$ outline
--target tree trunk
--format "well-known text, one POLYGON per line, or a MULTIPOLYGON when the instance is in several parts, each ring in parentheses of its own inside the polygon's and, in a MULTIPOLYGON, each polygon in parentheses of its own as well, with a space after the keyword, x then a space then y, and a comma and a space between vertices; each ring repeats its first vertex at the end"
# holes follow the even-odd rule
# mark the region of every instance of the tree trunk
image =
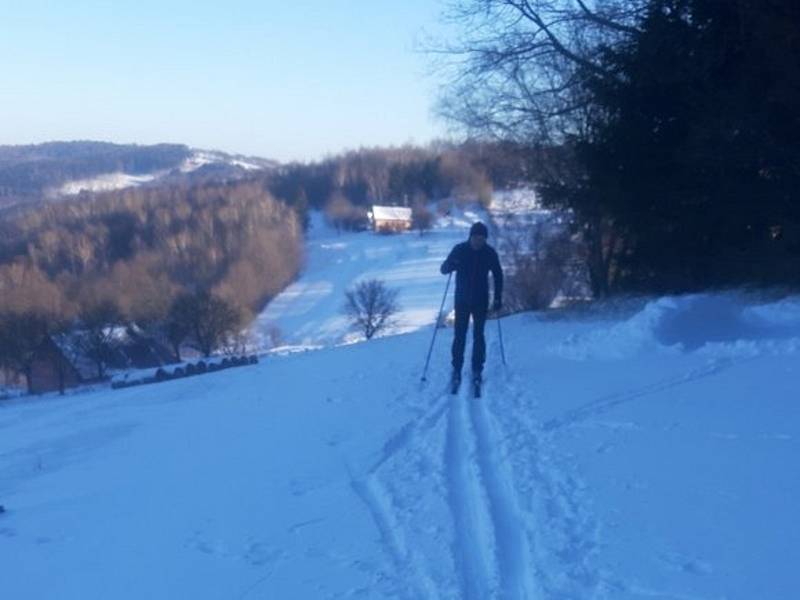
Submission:
POLYGON ((32 367, 30 366, 26 366, 23 371, 26 380, 26 384, 27 392, 29 395, 33 394, 32 367))
POLYGON ((604 247, 604 238, 601 227, 597 219, 592 222, 588 223, 586 231, 587 253, 588 251, 587 262, 591 287, 593 294, 600 299, 609 295, 609 267, 610 263, 607 259, 604 247))

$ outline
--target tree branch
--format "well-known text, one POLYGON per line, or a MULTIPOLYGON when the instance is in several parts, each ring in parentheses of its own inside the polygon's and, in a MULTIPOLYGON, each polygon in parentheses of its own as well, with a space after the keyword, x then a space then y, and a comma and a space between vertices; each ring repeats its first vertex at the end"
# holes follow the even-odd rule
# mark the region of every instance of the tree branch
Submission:
POLYGON ((632 34, 639 33, 639 29, 635 27, 622 24, 608 18, 604 17, 590 9, 583 0, 576 0, 584 15, 589 20, 603 26, 623 33, 632 34))

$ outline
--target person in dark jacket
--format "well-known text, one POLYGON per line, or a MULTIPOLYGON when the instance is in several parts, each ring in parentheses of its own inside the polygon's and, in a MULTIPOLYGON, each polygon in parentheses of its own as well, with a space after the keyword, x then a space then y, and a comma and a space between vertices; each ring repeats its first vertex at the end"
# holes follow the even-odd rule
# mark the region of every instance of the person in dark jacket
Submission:
POLYGON ((488 229, 482 222, 476 222, 471 226, 469 240, 455 246, 441 266, 440 270, 442 274, 456 273, 455 308, 455 330, 452 351, 453 381, 460 382, 468 325, 471 316, 473 321, 473 340, 472 369, 473 379, 480 382, 485 359, 485 347, 484 328, 489 306, 489 293, 488 274, 491 270, 494 283, 494 296, 492 310, 499 311, 502 306, 503 273, 496 250, 487 244, 488 229))

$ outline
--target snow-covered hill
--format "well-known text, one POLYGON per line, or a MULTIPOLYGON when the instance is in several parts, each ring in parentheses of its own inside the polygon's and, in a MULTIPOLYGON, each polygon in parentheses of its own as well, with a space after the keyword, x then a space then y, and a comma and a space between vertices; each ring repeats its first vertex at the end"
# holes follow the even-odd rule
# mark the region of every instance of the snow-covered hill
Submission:
POLYGON ((256 366, 144 387, 15 401, 0 405, 0 521, 0 561, 4 598, 163 598, 622 598, 794 599, 800 583, 796 568, 800 523, 794 516, 800 495, 800 406, 795 393, 800 345, 800 297, 764 304, 732 295, 660 299, 621 313, 603 311, 554 319, 528 314, 503 319, 508 369, 499 363, 497 323, 489 323, 489 361, 484 399, 446 395, 449 331, 439 340, 428 385, 418 383, 430 330, 313 352, 271 357, 256 366))
POLYGON ((235 177, 253 171, 273 168, 278 164, 273 161, 254 157, 248 157, 215 151, 192 149, 189 156, 175 169, 158 170, 148 173, 133 174, 120 171, 105 173, 89 178, 69 181, 57 187, 46 190, 46 194, 50 199, 74 195, 84 192, 102 192, 155 183, 169 179, 201 177, 204 172, 213 170, 217 176, 235 177))
POLYGON ((437 268, 452 244, 463 239, 475 212, 444 219, 427 235, 336 234, 315 222, 305 274, 261 314, 255 332, 266 338, 277 326, 286 346, 323 348, 310 352, 277 352, 262 357, 260 364, 147 386, 0 401, 0 589, 5 599, 331 598, 470 599, 665 599, 794 600, 800 585, 797 569, 800 523, 795 514, 800 495, 800 407, 795 390, 800 358, 800 297, 768 300, 737 293, 643 300, 548 315, 522 314, 487 323, 488 358, 484 399, 446 393, 452 330, 440 331, 427 384, 419 381, 445 279, 437 268), (344 289, 366 277, 379 277, 400 288, 402 312, 392 335, 357 344, 340 313, 344 289), (502 324, 508 367, 501 365, 499 343, 502 324))

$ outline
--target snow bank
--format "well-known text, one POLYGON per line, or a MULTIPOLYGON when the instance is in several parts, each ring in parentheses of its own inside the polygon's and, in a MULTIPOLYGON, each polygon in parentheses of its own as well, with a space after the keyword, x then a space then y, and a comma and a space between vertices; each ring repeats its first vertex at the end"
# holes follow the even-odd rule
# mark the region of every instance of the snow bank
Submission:
POLYGON ((800 349, 800 298, 794 297, 768 303, 738 292, 664 297, 647 302, 638 312, 623 320, 594 320, 586 332, 576 333, 551 345, 548 350, 552 355, 577 360, 599 359, 622 360, 648 352, 665 353, 689 353, 698 352, 710 357, 756 356, 761 354, 794 353, 800 349))

